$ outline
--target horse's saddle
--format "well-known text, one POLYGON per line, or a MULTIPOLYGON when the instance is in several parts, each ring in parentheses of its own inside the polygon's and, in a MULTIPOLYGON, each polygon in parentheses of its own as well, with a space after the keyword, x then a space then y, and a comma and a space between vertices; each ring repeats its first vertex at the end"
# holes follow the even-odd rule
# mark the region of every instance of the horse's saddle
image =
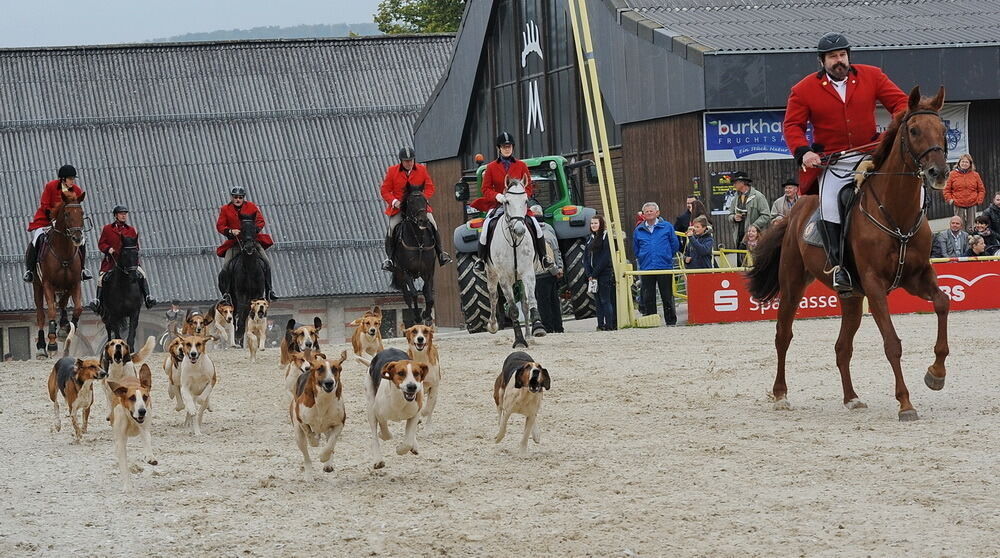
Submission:
MULTIPOLYGON (((838 208, 843 229, 846 233, 849 227, 851 210, 857 200, 857 194, 865 178, 865 173, 873 167, 872 161, 864 161, 857 165, 855 183, 845 185, 838 194, 838 208)), ((826 249, 825 241, 823 237, 822 228, 819 224, 820 218, 820 207, 817 207, 807 222, 802 234, 803 241, 811 245, 826 249)))

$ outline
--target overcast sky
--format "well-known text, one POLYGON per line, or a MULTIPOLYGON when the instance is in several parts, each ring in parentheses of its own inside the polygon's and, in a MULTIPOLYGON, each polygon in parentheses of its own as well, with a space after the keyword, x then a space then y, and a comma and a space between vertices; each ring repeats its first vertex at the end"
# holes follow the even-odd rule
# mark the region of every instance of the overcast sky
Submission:
POLYGON ((356 23, 370 22, 380 0, 0 0, 0 47, 16 47, 105 44, 140 42, 187 33, 277 25, 356 23))

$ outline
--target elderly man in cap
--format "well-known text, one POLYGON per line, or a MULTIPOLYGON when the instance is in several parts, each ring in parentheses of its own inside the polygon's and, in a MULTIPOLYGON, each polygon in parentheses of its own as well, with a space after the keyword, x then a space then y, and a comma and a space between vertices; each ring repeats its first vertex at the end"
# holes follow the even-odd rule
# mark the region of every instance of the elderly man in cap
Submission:
POLYGON ((739 247, 750 225, 755 225, 761 232, 771 223, 771 215, 770 206, 764 195, 752 186, 752 180, 744 171, 737 171, 732 177, 733 188, 736 192, 729 210, 729 219, 734 225, 733 247, 739 247))
POLYGON ((789 178, 783 182, 782 186, 784 191, 784 195, 775 200, 771 207, 771 212, 772 222, 785 218, 795 204, 798 200, 799 188, 799 184, 797 180, 793 178, 789 178))

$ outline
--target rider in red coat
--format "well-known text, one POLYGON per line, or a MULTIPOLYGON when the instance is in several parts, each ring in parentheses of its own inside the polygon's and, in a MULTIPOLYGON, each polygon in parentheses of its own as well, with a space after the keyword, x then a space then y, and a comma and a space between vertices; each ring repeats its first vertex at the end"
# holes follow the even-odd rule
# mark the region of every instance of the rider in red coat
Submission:
MULTIPOLYGON (((241 186, 235 186, 230 190, 231 202, 221 207, 216 226, 218 232, 228 239, 217 249, 217 256, 224 257, 223 270, 240 250, 237 244, 237 238, 240 232, 241 219, 253 219, 258 230, 257 238, 257 254, 265 263, 265 295, 270 301, 278 298, 273 291, 271 261, 264 251, 273 245, 273 240, 269 235, 258 232, 264 228, 266 223, 262 213, 255 204, 246 200, 246 190, 241 186)), ((228 296, 228 292, 223 295, 228 296)))
MULTIPOLYGON (((385 246, 387 257, 382 267, 385 271, 393 271, 395 265, 393 259, 393 250, 394 246, 393 237, 395 228, 402 220, 401 205, 405 195, 407 186, 423 187, 423 196, 429 200, 435 192, 435 187, 431 178, 424 165, 415 162, 415 151, 409 147, 405 147, 399 150, 399 164, 388 167, 380 191, 381 197, 388 203, 384 213, 390 217, 385 246)), ((435 240, 435 250, 440 266, 444 265, 451 261, 450 255, 443 251, 439 233, 430 205, 427 205, 427 217, 432 227, 435 240)))
MULTIPOLYGON (((123 238, 128 237, 136 240, 136 246, 138 250, 138 233, 136 229, 127 223, 129 212, 128 208, 118 204, 113 210, 114 221, 103 227, 98 245, 100 251, 105 255, 100 268, 95 299, 90 303, 89 308, 100 315, 102 311, 102 302, 101 304, 103 279, 106 273, 114 268, 116 256, 122 252, 123 238)), ((150 295, 146 275, 137 259, 137 271, 139 275, 139 284, 147 309, 156 305, 157 301, 150 295)))
MULTIPOLYGON (((529 200, 533 197, 533 185, 529 169, 524 162, 515 158, 513 154, 514 146, 513 136, 508 132, 503 132, 497 136, 496 145, 499 157, 487 165, 482 178, 482 196, 471 202, 469 206, 488 213, 481 228, 477 270, 485 271, 485 261, 488 256, 487 237, 490 224, 495 218, 503 214, 504 193, 506 188, 506 178, 510 177, 524 182, 527 196, 529 200)), ((525 222, 534 234, 535 253, 545 270, 554 264, 547 255, 542 229, 530 210, 527 214, 528 218, 525 222)))
MULTIPOLYGON (((38 239, 52 227, 51 212, 58 205, 62 203, 61 192, 61 186, 65 184, 80 198, 84 195, 83 190, 76 184, 77 170, 71 165, 63 165, 57 172, 58 178, 47 183, 44 188, 37 211, 26 229, 33 234, 26 252, 25 260, 26 270, 23 276, 23 280, 29 283, 33 282, 37 261, 38 239)), ((86 268, 86 244, 80 244, 79 251, 83 265, 82 272, 82 280, 88 280, 93 277, 86 268)))
POLYGON ((850 63, 851 46, 844 35, 829 32, 820 39, 817 52, 822 69, 805 77, 792 88, 788 99, 784 123, 785 142, 804 172, 800 175, 801 193, 811 193, 812 180, 822 172, 820 187, 822 229, 833 274, 833 286, 843 295, 853 290, 850 274, 840 266, 842 250, 841 223, 838 205, 838 195, 841 189, 854 180, 853 170, 866 154, 851 151, 830 164, 824 173, 818 169, 823 163, 818 152, 849 151, 878 139, 874 115, 877 101, 893 114, 907 109, 907 96, 877 67, 850 63), (814 127, 814 144, 810 146, 805 134, 808 122, 814 127))

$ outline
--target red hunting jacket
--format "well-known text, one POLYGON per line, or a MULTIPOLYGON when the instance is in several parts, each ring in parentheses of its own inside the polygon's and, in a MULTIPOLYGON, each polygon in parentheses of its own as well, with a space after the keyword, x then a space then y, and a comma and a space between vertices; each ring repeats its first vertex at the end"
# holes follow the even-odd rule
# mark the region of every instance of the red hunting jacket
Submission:
MULTIPOLYGON (((30 223, 27 230, 31 231, 52 225, 50 213, 56 206, 62 203, 60 180, 52 180, 45 185, 40 201, 39 207, 36 212, 33 219, 30 223)), ((73 185, 72 189, 79 199, 83 195, 83 190, 77 185, 73 185)))
POLYGON ((122 237, 128 237, 136 239, 138 248, 138 234, 136 229, 127 223, 121 223, 116 221, 103 227, 98 243, 99 249, 105 256, 101 264, 100 273, 105 273, 111 270, 114 266, 114 262, 109 253, 112 248, 115 255, 120 254, 122 247, 122 237))
MULTIPOLYGON (((381 197, 388 203, 384 214, 391 216, 398 214, 401 209, 392 207, 392 200, 398 200, 402 203, 407 185, 424 186, 423 194, 428 200, 433 196, 435 188, 425 165, 414 163, 413 169, 408 173, 402 168, 401 164, 390 166, 387 171, 381 187, 381 197)), ((432 212, 431 208, 428 204, 427 211, 432 212)))
POLYGON ((506 176, 525 181, 526 193, 530 199, 533 195, 533 185, 528 167, 523 161, 515 159, 507 171, 498 159, 489 163, 484 171, 482 181, 482 196, 473 201, 469 206, 484 212, 491 210, 499 205, 495 199, 497 194, 504 193, 506 186, 506 176))
MULTIPOLYGON (((878 67, 860 64, 854 64, 847 78, 846 102, 841 99, 825 71, 810 74, 792 87, 788 100, 784 122, 784 135, 787 146, 800 165, 803 156, 809 151, 835 152, 860 146, 877 140, 875 116, 876 101, 881 103, 892 115, 907 109, 908 97, 878 67), (806 125, 811 122, 814 130, 813 134, 816 150, 812 149, 806 138, 806 125)), ((805 194, 813 193, 815 183, 821 169, 808 169, 800 174, 800 193, 805 194)))
MULTIPOLYGON (((217 231, 228 239, 217 249, 217 256, 225 257, 226 252, 237 243, 236 239, 230 234, 229 229, 240 229, 240 216, 253 216, 257 227, 259 231, 263 229, 266 223, 260 210, 253 202, 245 201, 239 210, 231 203, 222 206, 217 222, 217 231)), ((273 245, 273 240, 269 235, 258 232, 256 239, 265 250, 273 245)))

